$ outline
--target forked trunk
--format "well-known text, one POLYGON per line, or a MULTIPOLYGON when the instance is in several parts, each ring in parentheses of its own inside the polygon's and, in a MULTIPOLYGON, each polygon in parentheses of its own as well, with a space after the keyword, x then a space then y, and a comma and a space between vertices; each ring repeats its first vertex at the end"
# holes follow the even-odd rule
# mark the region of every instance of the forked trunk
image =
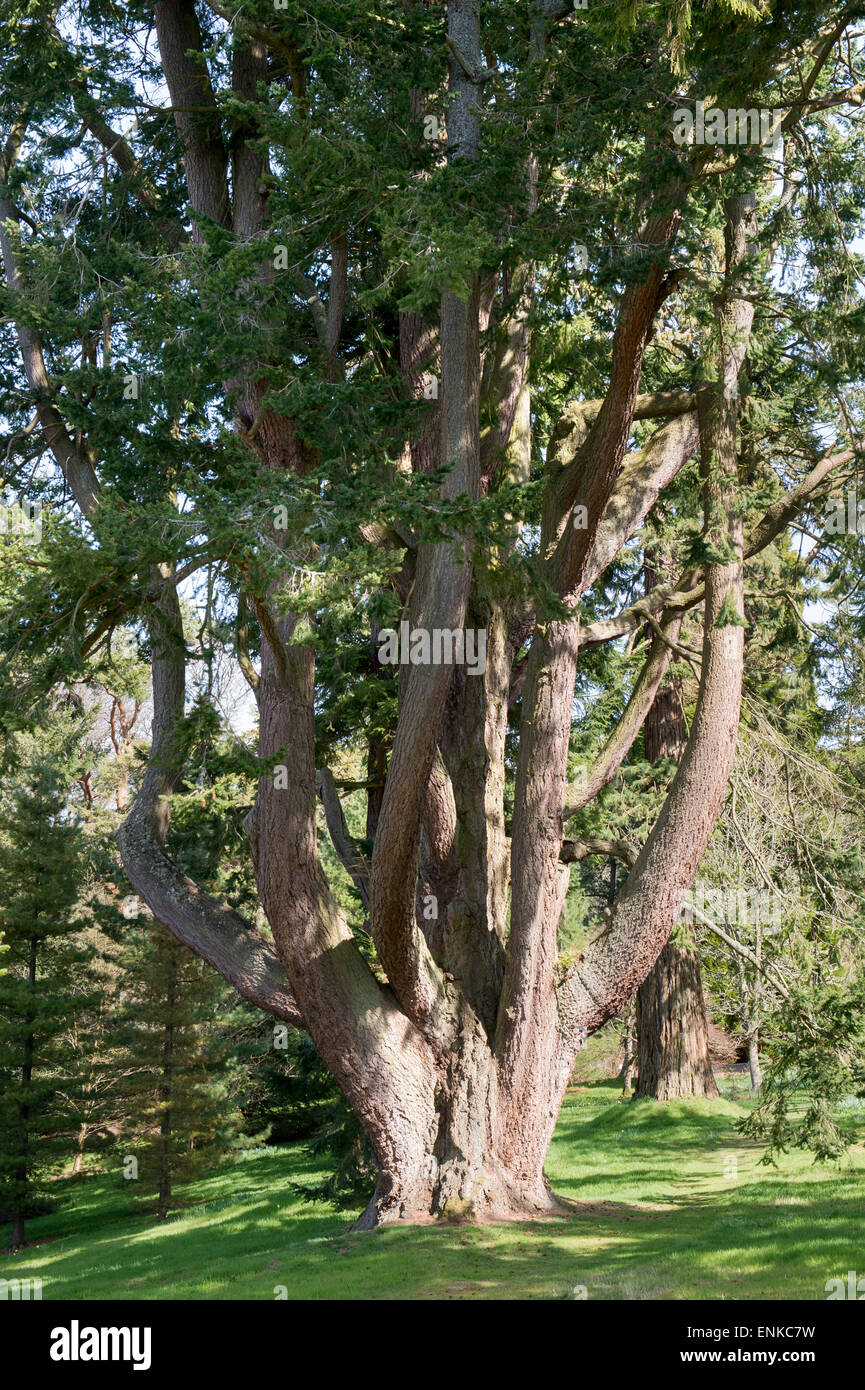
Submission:
MULTIPOLYGON (((253 1002, 308 1032, 371 1141, 381 1178, 360 1227, 404 1221, 537 1217, 567 1210, 550 1192, 543 1166, 571 1067, 586 1036, 618 1013, 653 966, 702 860, 733 760, 742 667, 742 530, 732 396, 751 320, 736 308, 715 409, 703 410, 703 443, 719 460, 706 481, 708 559, 701 573, 705 613, 701 685, 688 745, 661 814, 599 932, 567 969, 560 958, 556 931, 568 883, 562 857, 577 662, 581 643, 580 599, 636 528, 695 447, 696 424, 661 426, 635 457, 626 456, 634 419, 698 414, 697 392, 638 398, 643 352, 671 283, 666 257, 688 190, 682 180, 664 189, 639 230, 639 244, 660 250, 643 278, 628 284, 618 308, 606 397, 567 407, 546 448, 537 587, 498 595, 504 552, 490 564, 474 525, 406 541, 406 582, 392 581, 413 629, 446 634, 481 626, 490 638, 486 673, 411 662, 400 675, 397 718, 370 749, 372 862, 368 880, 369 923, 377 961, 372 969, 328 884, 318 851, 316 740, 317 654, 285 592, 286 576, 311 571, 308 533, 269 525, 268 555, 284 558, 283 572, 257 578, 250 597, 261 631, 259 788, 248 828, 259 896, 273 938, 192 885, 164 853, 171 795, 178 785, 174 732, 184 710, 185 642, 172 567, 162 564, 153 615, 154 752, 121 838, 126 873, 155 915, 253 1002), (505 795, 505 741, 517 685, 522 692, 512 813, 505 795)), ((479 266, 468 264, 461 292, 442 284, 438 353, 411 364, 439 375, 444 517, 496 490, 506 467, 527 480, 531 458, 527 310, 511 276, 490 334, 490 288, 479 266)), ((255 144, 236 130, 229 165, 193 2, 156 6, 160 51, 186 161, 188 192, 195 213, 247 239, 267 229, 263 197, 271 176, 255 144)), ((475 186, 485 80, 478 0, 449 0, 446 11, 449 60, 446 156, 454 182, 475 186)), ((275 483, 283 476, 317 497, 315 442, 270 403, 264 364, 242 362, 229 388, 242 439, 275 483)), ((346 297, 346 237, 333 235, 327 307, 314 295, 324 375, 332 383, 346 297)), ((265 65, 251 46, 238 49, 236 95, 250 101, 265 65)), ((730 205, 729 290, 747 241, 744 208, 730 205)), ((645 716, 633 712, 592 794, 618 767, 645 716)), ((661 664, 650 661, 635 690, 634 710, 657 688, 661 664)), ((675 641, 681 617, 661 610, 659 627, 675 641)), ((309 628, 316 629, 318 600, 309 595, 309 628)), ((409 455, 421 468, 429 438, 409 455)), ((529 292, 533 276, 525 266, 517 279, 529 292)), ((528 190, 537 160, 527 149, 528 190)), ((93 507, 82 483, 81 510, 93 507)))
POLYGON ((542 1167, 550 1136, 550 1117, 557 1115, 562 1094, 553 1094, 549 1083, 538 1086, 531 1114, 524 1117, 535 1129, 538 1139, 531 1160, 516 1164, 503 1155, 497 1136, 501 1133, 502 1100, 496 1063, 482 1029, 468 1026, 462 1031, 444 1069, 436 1095, 435 1127, 431 1145, 420 1166, 412 1154, 392 1156, 382 1171, 374 1194, 354 1228, 363 1229, 398 1222, 424 1223, 436 1220, 484 1222, 527 1219, 568 1214, 570 1207, 553 1193, 542 1167))

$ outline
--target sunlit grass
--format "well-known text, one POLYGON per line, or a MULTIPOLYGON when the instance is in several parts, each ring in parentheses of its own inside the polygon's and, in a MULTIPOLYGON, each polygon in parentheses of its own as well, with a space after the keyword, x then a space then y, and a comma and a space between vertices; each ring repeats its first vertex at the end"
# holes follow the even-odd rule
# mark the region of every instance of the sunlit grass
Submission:
POLYGON ((506 1226, 393 1228, 365 1235, 349 1232, 350 1216, 299 1200, 289 1183, 310 1181, 317 1170, 297 1146, 255 1151, 179 1192, 180 1208, 163 1226, 156 1223, 117 1172, 61 1185, 69 1195, 60 1210, 30 1222, 28 1249, 0 1259, 0 1277, 42 1277, 43 1299, 275 1299, 285 1288, 289 1299, 542 1298, 617 1298, 710 1299, 825 1298, 825 1280, 865 1265, 865 1150, 856 1146, 838 1167, 814 1165, 806 1154, 787 1155, 777 1170, 759 1166, 760 1148, 738 1136, 733 1125, 744 1110, 740 1102, 626 1102, 609 1082, 567 1096, 547 1167, 555 1189, 578 1205, 570 1218, 506 1226))

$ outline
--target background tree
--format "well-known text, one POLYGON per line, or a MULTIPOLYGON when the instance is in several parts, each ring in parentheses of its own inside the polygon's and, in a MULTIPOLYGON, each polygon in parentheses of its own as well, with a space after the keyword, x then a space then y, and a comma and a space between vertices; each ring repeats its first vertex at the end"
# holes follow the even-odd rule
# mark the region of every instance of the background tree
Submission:
POLYGON ((75 731, 70 735, 69 723, 45 709, 38 741, 21 737, 16 741, 14 781, 6 777, 0 795, 0 923, 9 949, 0 986, 0 1073, 3 1079, 0 1121, 0 1194, 5 1219, 12 1221, 11 1248, 24 1245, 26 1216, 52 1162, 67 1141, 70 1123, 74 1124, 81 1083, 76 1054, 66 1046, 66 1030, 92 1002, 91 951, 76 938, 76 903, 83 876, 82 832, 68 806, 68 789, 73 777, 75 731))
POLYGON ((171 1208, 176 1185, 208 1165, 215 1164, 234 1147, 242 1119, 231 1097, 231 1037, 218 1013, 225 992, 217 976, 157 926, 140 929, 127 939, 121 985, 123 1004, 120 1055, 125 1118, 124 1140, 130 1155, 139 1159, 143 1186, 156 1196, 157 1219, 165 1221, 171 1208))

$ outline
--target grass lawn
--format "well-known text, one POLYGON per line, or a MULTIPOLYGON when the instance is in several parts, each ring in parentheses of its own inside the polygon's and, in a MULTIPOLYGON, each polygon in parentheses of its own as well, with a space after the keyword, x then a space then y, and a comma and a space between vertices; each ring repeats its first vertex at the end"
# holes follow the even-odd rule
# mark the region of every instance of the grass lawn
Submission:
POLYGON ((825 1280, 865 1265, 865 1131, 840 1166, 815 1166, 806 1154, 788 1155, 777 1170, 758 1166, 760 1149, 737 1136, 733 1123, 744 1111, 741 1093, 718 1102, 622 1102, 617 1082, 574 1090, 566 1099, 547 1167, 555 1188, 579 1205, 568 1219, 511 1225, 427 1227, 349 1234, 349 1218, 319 1204, 306 1206, 288 1186, 315 1173, 299 1146, 256 1151, 180 1191, 183 1208, 164 1226, 135 1210, 119 1171, 64 1185, 70 1195, 60 1210, 29 1223, 30 1246, 15 1256, 0 1255, 0 1277, 42 1277, 44 1299, 274 1299, 277 1286, 286 1285, 288 1298, 357 1299, 573 1298, 579 1285, 590 1299, 826 1299, 825 1280))

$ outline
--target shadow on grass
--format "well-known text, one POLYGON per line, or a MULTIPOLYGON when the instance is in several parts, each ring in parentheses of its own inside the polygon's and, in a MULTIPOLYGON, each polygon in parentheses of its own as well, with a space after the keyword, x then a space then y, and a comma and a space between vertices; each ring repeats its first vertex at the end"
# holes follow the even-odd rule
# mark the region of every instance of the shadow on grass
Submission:
POLYGON ((116 1177, 96 1177, 77 1185, 68 1208, 33 1221, 30 1237, 48 1242, 6 1260, 0 1276, 42 1276, 44 1299, 195 1299, 568 1298, 584 1287, 587 1298, 825 1298, 825 1280, 862 1265, 865 1171, 860 1154, 842 1170, 814 1168, 803 1154, 790 1156, 779 1171, 757 1167, 760 1151, 733 1128, 743 1109, 727 1102, 620 1102, 615 1086, 599 1086, 567 1099, 550 1156, 549 1173, 555 1188, 578 1205, 572 1217, 510 1226, 392 1228, 365 1234, 349 1233, 350 1215, 301 1202, 288 1184, 316 1176, 307 1156, 295 1147, 256 1152, 180 1192, 185 1205, 166 1225, 130 1212, 130 1200, 116 1177))

